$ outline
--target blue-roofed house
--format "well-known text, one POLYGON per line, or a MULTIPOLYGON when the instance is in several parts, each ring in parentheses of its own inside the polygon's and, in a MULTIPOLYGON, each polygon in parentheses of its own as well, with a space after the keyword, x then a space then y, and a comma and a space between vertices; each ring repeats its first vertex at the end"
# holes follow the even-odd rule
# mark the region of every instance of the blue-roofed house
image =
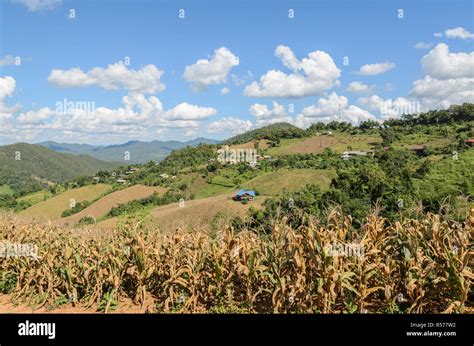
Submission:
POLYGON ((255 191, 251 190, 247 190, 241 189, 241 190, 237 192, 235 197, 234 198, 235 200, 240 201, 253 201, 256 195, 255 191))

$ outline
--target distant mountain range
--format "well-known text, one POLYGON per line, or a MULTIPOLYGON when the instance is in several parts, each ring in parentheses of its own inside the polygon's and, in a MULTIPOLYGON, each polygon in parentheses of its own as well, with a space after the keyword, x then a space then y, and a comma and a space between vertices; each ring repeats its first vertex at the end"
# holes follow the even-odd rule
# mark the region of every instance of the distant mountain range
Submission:
POLYGON ((110 170, 115 168, 121 163, 104 162, 87 155, 74 155, 57 152, 38 145, 23 143, 17 143, 12 145, 0 146, 0 186, 6 185, 13 191, 18 193, 34 191, 45 187, 49 182, 62 183, 83 175, 89 176, 94 174, 101 170, 110 170))
POLYGON ((174 141, 161 141, 157 140, 149 142, 135 141, 130 141, 122 144, 103 146, 96 146, 85 144, 77 144, 59 143, 52 141, 48 141, 37 144, 57 152, 78 155, 85 154, 100 160, 110 162, 120 162, 128 164, 146 163, 150 161, 160 162, 174 150, 180 149, 189 146, 194 147, 202 143, 207 144, 218 144, 220 141, 200 137, 186 142, 174 141))

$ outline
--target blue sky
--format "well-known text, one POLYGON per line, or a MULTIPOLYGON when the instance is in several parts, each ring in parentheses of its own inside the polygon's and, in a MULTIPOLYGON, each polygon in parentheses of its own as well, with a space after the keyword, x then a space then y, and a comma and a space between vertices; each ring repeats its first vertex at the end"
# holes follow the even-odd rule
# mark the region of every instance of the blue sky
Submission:
POLYGON ((369 119, 381 120, 399 116, 404 112, 441 108, 460 102, 474 102, 473 1, 226 1, 134 1, 0 0, 0 144, 19 141, 36 142, 47 140, 104 144, 138 140, 169 139, 186 140, 199 136, 222 139, 239 132, 279 121, 286 121, 305 128, 314 122, 340 119, 356 123, 369 119), (76 110, 57 110, 57 102, 73 101, 76 110), (199 59, 208 59, 204 66, 195 66, 199 59), (179 18, 179 9, 185 9, 185 19, 179 18), (80 110, 83 101, 94 106, 80 110), (294 9, 294 18, 289 18, 289 9, 294 9), (75 18, 69 18, 71 8, 75 11, 75 18))

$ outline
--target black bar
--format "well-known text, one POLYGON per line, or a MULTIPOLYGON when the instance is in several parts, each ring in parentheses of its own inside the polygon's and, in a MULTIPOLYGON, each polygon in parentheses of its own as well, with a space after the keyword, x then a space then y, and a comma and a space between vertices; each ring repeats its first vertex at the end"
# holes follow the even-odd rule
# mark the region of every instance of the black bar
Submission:
POLYGON ((474 338, 473 332, 474 320, 473 315, 349 315, 206 315, 158 314, 154 315, 116 314, 67 314, 0 314, 0 345, 29 344, 59 345, 64 344, 90 345, 123 344, 131 345, 150 344, 160 345, 167 344, 201 344, 212 345, 243 344, 330 345, 472 345, 474 338), (55 339, 51 340, 46 336, 18 336, 19 324, 27 321, 36 323, 55 322, 55 339), (456 332, 456 336, 407 336, 407 332, 456 332), (411 324, 426 324, 423 330, 411 324), (427 323, 432 323, 430 328, 427 323))

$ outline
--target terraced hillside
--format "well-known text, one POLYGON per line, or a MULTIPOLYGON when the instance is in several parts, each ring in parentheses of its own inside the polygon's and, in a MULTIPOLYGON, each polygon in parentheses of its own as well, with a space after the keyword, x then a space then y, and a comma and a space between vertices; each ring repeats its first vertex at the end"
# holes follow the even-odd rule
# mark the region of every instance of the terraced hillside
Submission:
POLYGON ((86 201, 92 201, 104 194, 112 187, 106 184, 96 184, 68 190, 65 191, 56 196, 50 198, 42 202, 38 203, 27 209, 20 212, 19 216, 38 219, 55 220, 61 218, 62 212, 70 208, 70 203, 73 198, 76 203, 86 201))
POLYGON ((96 219, 106 214, 112 208, 124 203, 126 203, 132 200, 139 199, 149 196, 155 192, 160 193, 165 193, 168 189, 158 186, 156 187, 140 185, 135 185, 130 187, 108 194, 96 201, 86 208, 79 212, 68 217, 62 218, 60 221, 61 223, 73 225, 79 222, 81 218, 88 216, 92 217, 96 219))

